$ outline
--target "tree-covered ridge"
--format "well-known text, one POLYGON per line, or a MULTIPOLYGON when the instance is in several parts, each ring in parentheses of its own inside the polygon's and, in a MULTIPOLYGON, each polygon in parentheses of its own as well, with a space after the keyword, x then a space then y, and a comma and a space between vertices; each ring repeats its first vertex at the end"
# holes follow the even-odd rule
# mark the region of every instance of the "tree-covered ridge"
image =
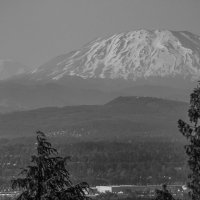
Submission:
POLYGON ((54 107, 48 108, 44 108, 21 112, 17 112, 0 115, 0 135, 5 137, 12 136, 16 137, 25 136, 32 136, 35 130, 41 130, 47 133, 61 133, 66 136, 70 136, 79 137, 86 141, 100 139, 113 139, 118 137, 122 140, 127 137, 134 139, 138 134, 143 135, 147 133, 152 136, 155 135, 161 135, 175 139, 182 139, 182 138, 177 129, 177 120, 180 118, 185 118, 188 105, 187 103, 147 97, 120 97, 104 105, 82 106, 71 106, 58 108, 54 107))

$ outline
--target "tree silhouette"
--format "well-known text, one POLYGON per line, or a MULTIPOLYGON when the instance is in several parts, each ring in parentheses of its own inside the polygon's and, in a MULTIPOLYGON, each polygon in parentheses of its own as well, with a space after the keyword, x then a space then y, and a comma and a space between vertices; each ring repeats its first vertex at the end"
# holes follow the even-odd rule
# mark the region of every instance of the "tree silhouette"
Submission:
POLYGON ((189 193, 193 200, 195 200, 200 199, 200 127, 199 123, 200 117, 200 81, 197 86, 193 91, 190 96, 190 106, 188 111, 188 115, 190 123, 187 123, 182 120, 178 120, 178 126, 181 133, 186 137, 189 142, 189 144, 185 146, 186 152, 189 158, 188 160, 188 164, 191 171, 191 172, 188 177, 189 178, 188 187, 190 188, 190 192, 189 193))
POLYGON ((66 162, 70 157, 62 157, 58 156, 58 153, 56 149, 52 147, 50 142, 48 142, 46 137, 44 133, 38 130, 37 135, 37 155, 33 155, 31 161, 32 165, 27 166, 26 168, 21 171, 19 175, 20 177, 12 180, 12 189, 22 189, 22 193, 17 197, 17 200, 42 200, 46 199, 51 200, 60 200, 64 199, 71 200, 84 200, 89 198, 85 194, 89 188, 88 184, 85 182, 80 183, 74 186, 70 180, 68 169, 67 171, 66 166, 66 162))
POLYGON ((155 192, 156 197, 155 200, 175 200, 172 195, 167 189, 167 185, 165 184, 162 185, 162 190, 160 190, 156 189, 155 192))

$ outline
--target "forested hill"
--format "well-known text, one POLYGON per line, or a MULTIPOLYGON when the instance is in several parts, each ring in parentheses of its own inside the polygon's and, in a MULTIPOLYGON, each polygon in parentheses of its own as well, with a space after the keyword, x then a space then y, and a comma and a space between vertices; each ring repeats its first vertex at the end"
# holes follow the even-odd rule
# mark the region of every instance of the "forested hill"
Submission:
POLYGON ((148 97, 119 97, 103 105, 80 106, 54 107, 43 108, 29 111, 16 112, 0 115, 0 136, 3 137, 12 136, 16 137, 21 136, 29 136, 34 134, 35 130, 41 130, 53 135, 64 135, 68 137, 84 140, 109 139, 131 139, 138 135, 148 137, 148 136, 153 137, 168 137, 174 140, 182 137, 178 131, 177 126, 177 120, 180 118, 184 119, 187 114, 188 104, 181 102, 161 99, 148 97))
POLYGON ((178 132, 177 121, 180 118, 184 119, 187 114, 188 104, 180 102, 147 97, 119 97, 104 105, 100 106, 80 106, 56 108, 44 108, 30 111, 18 112, 0 115, 0 134, 3 139, 0 139, 0 173, 1 175, 0 182, 2 186, 8 185, 11 178, 16 175, 19 169, 29 163, 30 157, 34 152, 35 130, 39 129, 45 132, 52 143, 59 151, 64 156, 71 155, 71 160, 69 166, 72 177, 75 182, 85 180, 92 185, 133 184, 159 184, 165 182, 172 184, 186 182, 186 157, 184 153, 184 137, 178 132), (8 137, 19 137, 12 139, 4 139, 8 137))

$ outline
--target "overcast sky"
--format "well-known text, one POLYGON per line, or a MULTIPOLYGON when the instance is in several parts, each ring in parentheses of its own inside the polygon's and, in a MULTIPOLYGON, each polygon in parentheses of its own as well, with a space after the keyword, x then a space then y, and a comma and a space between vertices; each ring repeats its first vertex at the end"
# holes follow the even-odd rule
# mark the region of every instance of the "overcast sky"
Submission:
POLYGON ((60 54, 63 54, 78 48, 97 37, 101 37, 115 33, 130 30, 134 30, 142 28, 153 29, 187 30, 200 35, 200 0, 0 0, 0 59, 12 59, 23 63, 31 67, 37 66, 60 54))

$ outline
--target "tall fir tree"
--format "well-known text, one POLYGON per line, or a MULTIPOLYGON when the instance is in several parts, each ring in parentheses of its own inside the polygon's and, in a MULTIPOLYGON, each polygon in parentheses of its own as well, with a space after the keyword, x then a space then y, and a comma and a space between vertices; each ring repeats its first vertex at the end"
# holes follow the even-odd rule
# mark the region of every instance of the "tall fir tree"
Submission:
POLYGON ((19 178, 12 180, 12 189, 20 189, 22 190, 21 194, 17 198, 17 200, 67 200, 85 200, 89 198, 86 195, 89 189, 89 185, 85 182, 80 183, 76 185, 73 185, 70 179, 69 173, 66 167, 66 162, 70 157, 62 157, 58 156, 58 153, 56 149, 52 147, 51 143, 47 141, 47 139, 44 133, 38 130, 37 135, 37 154, 32 156, 31 162, 32 164, 23 169, 20 174, 19 178))
POLYGON ((190 123, 187 123, 182 120, 178 120, 178 126, 180 131, 187 139, 189 143, 189 144, 185 145, 186 153, 188 156, 188 164, 191 172, 190 173, 188 177, 189 179, 188 186, 190 190, 189 194, 192 198, 194 200, 200 199, 200 123, 200 81, 197 86, 193 91, 190 96, 190 106, 188 111, 188 115, 190 123))

